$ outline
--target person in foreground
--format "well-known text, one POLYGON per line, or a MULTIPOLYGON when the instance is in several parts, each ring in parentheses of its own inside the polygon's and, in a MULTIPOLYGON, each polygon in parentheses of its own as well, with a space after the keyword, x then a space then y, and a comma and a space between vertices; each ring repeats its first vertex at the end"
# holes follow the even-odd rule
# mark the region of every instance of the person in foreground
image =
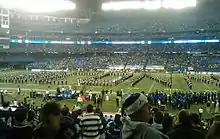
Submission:
POLYGON ((151 126, 148 122, 151 118, 150 109, 150 107, 148 103, 147 97, 142 94, 138 94, 140 93, 136 94, 133 94, 128 97, 125 99, 123 104, 122 105, 123 126, 121 134, 122 139, 168 139, 168 137, 159 131, 152 127, 151 126))
POLYGON ((57 137, 59 129, 60 129, 60 116, 61 110, 59 104, 58 104, 54 102, 50 102, 46 104, 45 104, 42 110, 42 121, 34 130, 34 134, 32 139, 55 139, 57 137))
POLYGON ((32 139, 33 132, 32 132, 33 130, 31 126, 30 126, 26 123, 27 117, 26 118, 27 114, 27 109, 23 108, 18 108, 14 113, 14 118, 15 122, 11 130, 10 129, 10 133, 7 137, 7 139, 32 139))
POLYGON ((204 133, 200 131, 196 129, 198 128, 193 127, 192 122, 192 120, 190 116, 188 111, 184 110, 182 110, 181 112, 180 110, 178 117, 178 121, 177 125, 174 130, 171 131, 166 134, 168 135, 170 139, 205 139, 205 133, 204 133))

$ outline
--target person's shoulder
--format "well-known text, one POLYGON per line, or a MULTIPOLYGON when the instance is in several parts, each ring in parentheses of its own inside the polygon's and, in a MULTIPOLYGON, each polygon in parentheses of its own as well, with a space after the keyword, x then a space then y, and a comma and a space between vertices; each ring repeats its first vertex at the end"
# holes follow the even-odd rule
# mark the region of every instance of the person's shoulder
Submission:
POLYGON ((40 132, 40 129, 41 131, 43 127, 43 123, 39 123, 33 130, 34 133, 36 133, 40 132))
POLYGON ((136 130, 139 130, 137 131, 142 132, 141 134, 143 135, 145 139, 168 139, 168 137, 161 132, 154 128, 150 125, 145 123, 140 123, 142 124, 139 124, 136 130))
MULTIPOLYGON (((168 139, 168 136, 163 134, 163 133, 152 127, 148 127, 147 134, 154 136, 155 136, 155 139, 157 138, 158 139, 168 139)), ((153 136, 152 139, 154 138, 153 136)))
POLYGON ((86 119, 91 119, 89 118, 96 119, 101 119, 101 117, 99 115, 95 114, 86 114, 80 117, 81 120, 86 119))
POLYGON ((195 132, 193 133, 199 136, 205 136, 205 133, 198 129, 192 129, 192 132, 195 132))

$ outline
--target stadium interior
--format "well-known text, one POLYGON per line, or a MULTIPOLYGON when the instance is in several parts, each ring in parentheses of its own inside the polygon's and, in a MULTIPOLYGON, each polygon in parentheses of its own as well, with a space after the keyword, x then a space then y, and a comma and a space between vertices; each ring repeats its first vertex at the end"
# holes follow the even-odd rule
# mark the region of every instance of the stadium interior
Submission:
POLYGON ((60 138, 67 139, 156 139, 162 138, 179 139, 219 139, 220 121, 219 115, 220 91, 220 0, 0 0, 0 89, 1 101, 0 110, 0 139, 56 139, 60 138), (30 119, 26 115, 32 114, 31 128, 17 128, 25 120, 30 119), (172 126, 174 119, 177 120, 178 125, 172 126), (96 122, 100 120, 100 123, 90 124, 89 120, 96 122), (44 124, 49 126, 50 131, 45 130, 44 124), (57 121, 52 124, 47 122, 51 120, 57 121), (146 104, 150 111, 144 110, 146 104), (61 118, 57 117, 61 112, 61 118), (28 132, 30 135, 22 135, 28 132), (147 137, 148 132, 152 133, 147 137), (54 128, 59 124, 59 128, 54 128), (57 131, 54 135, 52 131, 57 131))

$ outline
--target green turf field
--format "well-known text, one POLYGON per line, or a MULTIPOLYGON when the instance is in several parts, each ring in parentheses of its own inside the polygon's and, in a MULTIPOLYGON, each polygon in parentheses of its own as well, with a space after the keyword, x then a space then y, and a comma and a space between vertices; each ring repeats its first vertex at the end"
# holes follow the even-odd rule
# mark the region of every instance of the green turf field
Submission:
MULTIPOLYGON (((193 88, 194 89, 190 90, 186 83, 184 79, 184 75, 180 73, 173 73, 172 76, 172 82, 173 84, 171 89, 164 86, 155 81, 152 80, 146 77, 144 78, 137 84, 133 87, 131 86, 133 79, 134 79, 140 75, 140 73, 134 73, 134 76, 117 85, 118 86, 103 86, 105 87, 99 86, 78 86, 77 79, 82 78, 86 78, 90 76, 75 75, 67 78, 68 84, 63 86, 71 86, 73 90, 74 89, 86 91, 93 90, 91 91, 99 92, 103 89, 116 91, 122 89, 124 93, 134 93, 142 91, 145 91, 146 93, 155 91, 156 90, 161 90, 166 92, 167 93, 171 93, 176 90, 181 90, 192 91, 200 92, 201 90, 203 92, 207 90, 211 90, 220 91, 220 88, 215 86, 215 84, 211 85, 204 83, 199 82, 192 80, 193 88)), ((30 91, 30 89, 37 89, 41 91, 48 89, 48 87, 48 85, 30 84, 19 84, 21 88, 22 92, 26 92, 30 91)), ((115 96, 112 96, 110 102, 105 102, 104 104, 103 111, 115 112, 119 110, 116 108, 115 101, 115 96)), ((1 83, 0 86, 1 89, 7 89, 8 91, 12 91, 16 92, 18 84, 1 83)), ((25 93, 21 94, 23 95, 18 96, 17 94, 8 95, 7 94, 6 99, 11 100, 13 99, 22 100, 25 94, 25 93)), ((161 73, 149 73, 153 76, 159 76, 166 79, 170 79, 171 74, 161 73)), ((75 101, 73 100, 64 100, 60 102, 63 106, 63 104, 67 104, 71 109, 74 104, 75 106, 75 101)), ((118 77, 116 76, 107 76, 100 80, 112 80, 118 77)), ((43 103, 41 99, 35 99, 35 104, 39 105, 43 103)), ((52 86, 49 89, 53 93, 57 85, 50 85, 52 86)), ((193 106, 192 111, 198 110, 197 109, 202 106, 193 106)), ((17 74, 25 73, 27 71, 18 71, 17 74)), ((5 73, 0 73, 0 76, 4 76, 7 72, 5 73)), ((16 74, 16 71, 12 72, 16 74)), ((30 98, 29 101, 33 101, 30 98)), ((64 85, 60 85, 61 87, 64 85)), ((172 111, 175 112, 177 111, 172 111)))

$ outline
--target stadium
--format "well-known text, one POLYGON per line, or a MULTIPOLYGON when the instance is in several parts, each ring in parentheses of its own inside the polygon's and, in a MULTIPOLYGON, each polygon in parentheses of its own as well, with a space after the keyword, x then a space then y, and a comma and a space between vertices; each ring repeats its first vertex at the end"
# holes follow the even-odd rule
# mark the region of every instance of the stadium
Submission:
MULTIPOLYGON (((148 116, 140 114, 145 104, 149 104, 152 113, 151 124, 157 131, 152 130, 152 137, 178 139, 184 138, 197 138, 218 139, 219 135, 209 130, 218 130, 218 125, 212 128, 211 123, 218 120, 220 97, 220 39, 219 35, 220 29, 220 11, 219 7, 220 1, 215 0, 113 0, 5 0, 0 0, 0 82, 1 104, 0 109, 1 125, 7 125, 10 118, 10 126, 0 126, 0 138, 14 138, 18 136, 26 139, 34 137, 56 139, 54 138, 75 139, 79 138, 134 139, 142 137, 142 129, 151 128, 145 125, 140 129, 136 128, 133 132, 140 131, 140 136, 133 135, 128 137, 124 132, 126 122, 121 124, 117 131, 112 129, 112 117, 119 120, 118 115, 123 119, 123 113, 131 119, 133 125, 136 121, 150 123, 146 120, 148 116), (69 126, 67 131, 74 130, 67 135, 61 130, 57 130, 57 135, 38 137, 40 131, 35 129, 39 123, 44 122, 40 120, 41 114, 50 116, 54 114, 56 119, 59 105, 62 116, 64 112, 71 113, 68 117, 75 119, 63 122, 79 126, 79 130, 69 126), (176 136, 172 135, 176 128, 166 129, 162 126, 166 118, 174 117, 179 119, 181 111, 186 119, 194 115, 199 116, 201 129, 197 129, 201 134, 194 131, 194 127, 190 123, 190 131, 186 125, 187 132, 180 133, 176 136), (33 112, 34 123, 31 130, 34 134, 24 136, 12 126, 17 123, 16 117, 23 115, 24 111, 33 112), (100 131, 89 129, 87 121, 80 117, 94 111, 98 115, 95 120, 102 118, 102 122, 99 126, 100 131), (140 104, 133 100, 138 93, 140 104), (189 133, 194 136, 188 137, 189 133)), ((144 135, 143 139, 150 138, 144 135)), ((193 118, 189 121, 194 122, 193 118)))

